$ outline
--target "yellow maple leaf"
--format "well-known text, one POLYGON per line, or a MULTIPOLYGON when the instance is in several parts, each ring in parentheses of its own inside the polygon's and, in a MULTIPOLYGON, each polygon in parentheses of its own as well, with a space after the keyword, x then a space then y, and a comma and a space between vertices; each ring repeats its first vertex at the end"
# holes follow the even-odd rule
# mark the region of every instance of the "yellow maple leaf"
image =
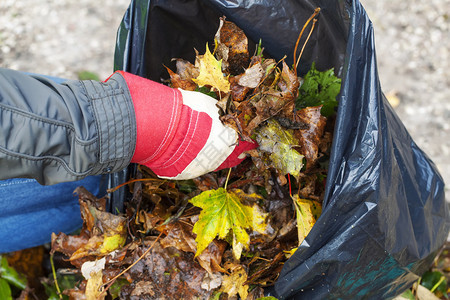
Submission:
POLYGON ((222 60, 218 61, 210 51, 207 44, 205 54, 201 56, 197 56, 196 66, 198 63, 199 72, 199 76, 192 80, 200 86, 210 86, 217 90, 221 92, 228 93, 230 90, 230 84, 227 78, 223 76, 222 69, 222 60))
POLYGON ((240 259, 240 254, 243 248, 248 248, 250 239, 246 229, 251 229, 261 233, 265 233, 267 226, 266 219, 267 215, 255 204, 251 206, 246 205, 241 202, 240 197, 247 196, 245 197, 262 198, 256 194, 248 195, 238 189, 229 192, 223 188, 215 190, 208 190, 193 198, 189 201, 194 205, 203 209, 198 219, 193 228, 193 231, 196 235, 197 248, 196 257, 214 240, 217 235, 220 239, 225 239, 230 232, 232 233, 233 243, 233 252, 236 258, 240 259))
POLYGON ((298 195, 295 195, 292 197, 295 205, 297 222, 298 232, 299 246, 305 238, 309 233, 320 215, 322 210, 321 204, 319 202, 310 200, 304 199, 299 198, 298 195))

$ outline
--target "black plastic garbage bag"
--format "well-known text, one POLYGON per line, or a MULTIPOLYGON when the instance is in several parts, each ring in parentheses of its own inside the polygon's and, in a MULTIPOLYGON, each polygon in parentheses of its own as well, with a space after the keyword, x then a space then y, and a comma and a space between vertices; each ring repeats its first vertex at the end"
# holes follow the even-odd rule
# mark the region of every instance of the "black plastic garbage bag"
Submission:
POLYGON ((305 74, 314 60, 319 71, 334 67, 342 82, 325 197, 322 215, 298 250, 285 264, 276 284, 265 292, 278 298, 313 299, 385 299, 397 295, 412 285, 429 267, 438 250, 446 240, 450 226, 448 209, 444 196, 444 183, 433 163, 416 145, 388 103, 380 88, 376 62, 373 27, 359 1, 292 0, 272 1, 177 0, 166 1, 136 0, 131 3, 119 29, 116 47, 115 67, 158 81, 169 77, 163 65, 174 68, 171 58, 194 59, 194 48, 204 51, 206 42, 212 42, 222 14, 242 28, 253 42, 261 39, 266 53, 278 60, 285 55, 292 64, 294 44, 303 25, 316 7, 322 8, 316 27, 307 45, 299 67, 299 74, 305 74))

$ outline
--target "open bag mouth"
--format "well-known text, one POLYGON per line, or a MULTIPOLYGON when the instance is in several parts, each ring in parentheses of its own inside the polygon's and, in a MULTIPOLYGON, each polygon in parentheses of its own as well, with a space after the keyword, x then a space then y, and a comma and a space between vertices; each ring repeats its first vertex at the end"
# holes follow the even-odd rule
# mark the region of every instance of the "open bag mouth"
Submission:
POLYGON ((212 41, 222 15, 244 30, 254 48, 261 38, 265 51, 277 60, 287 55, 286 62, 292 66, 292 54, 299 30, 314 8, 320 6, 321 12, 317 26, 306 47, 297 73, 305 75, 314 61, 319 70, 334 68, 342 81, 329 166, 322 214, 298 250, 285 264, 274 286, 265 291, 279 298, 312 298, 365 297, 380 298, 393 297, 411 285, 426 270, 437 251, 447 238, 449 226, 442 179, 434 165, 416 145, 386 100, 380 87, 377 70, 373 30, 371 23, 359 1, 284 1, 275 7, 268 1, 259 2, 235 1, 231 3, 213 0, 172 2, 132 1, 119 29, 116 42, 115 67, 156 81, 169 78, 165 66, 176 69, 172 58, 181 58, 194 61, 192 48, 203 52, 206 42, 212 41))

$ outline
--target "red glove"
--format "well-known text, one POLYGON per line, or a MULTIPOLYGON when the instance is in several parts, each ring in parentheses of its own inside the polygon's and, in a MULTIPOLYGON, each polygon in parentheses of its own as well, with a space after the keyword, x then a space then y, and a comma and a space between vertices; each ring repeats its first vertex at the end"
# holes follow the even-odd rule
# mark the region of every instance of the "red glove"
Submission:
POLYGON ((245 158, 242 152, 255 148, 257 144, 238 140, 238 135, 235 130, 224 126, 219 119, 218 109, 215 104, 216 100, 202 93, 175 89, 163 85, 125 72, 120 72, 123 76, 128 85, 135 110, 137 127, 137 143, 132 162, 146 165, 160 177, 180 180, 194 178, 209 172, 237 165, 245 158))

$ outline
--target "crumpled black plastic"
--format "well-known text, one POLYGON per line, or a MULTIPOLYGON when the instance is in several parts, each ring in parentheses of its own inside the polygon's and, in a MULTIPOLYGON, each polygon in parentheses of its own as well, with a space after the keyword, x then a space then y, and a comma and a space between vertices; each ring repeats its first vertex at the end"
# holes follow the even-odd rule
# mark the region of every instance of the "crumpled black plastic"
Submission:
POLYGON ((321 8, 316 28, 307 45, 299 67, 299 74, 305 74, 314 60, 319 71, 334 67, 337 75, 342 78, 342 88, 338 98, 339 104, 322 215, 296 253, 286 262, 275 286, 266 289, 266 294, 282 299, 383 299, 393 297, 411 286, 429 267, 438 250, 446 240, 450 228, 449 213, 444 194, 444 183, 434 164, 416 145, 382 93, 377 71, 373 26, 359 1, 308 1, 292 0, 272 1, 178 0, 165 1, 133 0, 118 30, 114 67, 158 81, 169 78, 164 65, 174 68, 172 58, 194 59, 194 47, 202 53, 207 42, 212 42, 220 16, 224 15, 244 30, 253 43, 261 39, 266 53, 279 60, 286 54, 288 63, 292 64, 294 44, 303 25, 316 7, 321 8))

